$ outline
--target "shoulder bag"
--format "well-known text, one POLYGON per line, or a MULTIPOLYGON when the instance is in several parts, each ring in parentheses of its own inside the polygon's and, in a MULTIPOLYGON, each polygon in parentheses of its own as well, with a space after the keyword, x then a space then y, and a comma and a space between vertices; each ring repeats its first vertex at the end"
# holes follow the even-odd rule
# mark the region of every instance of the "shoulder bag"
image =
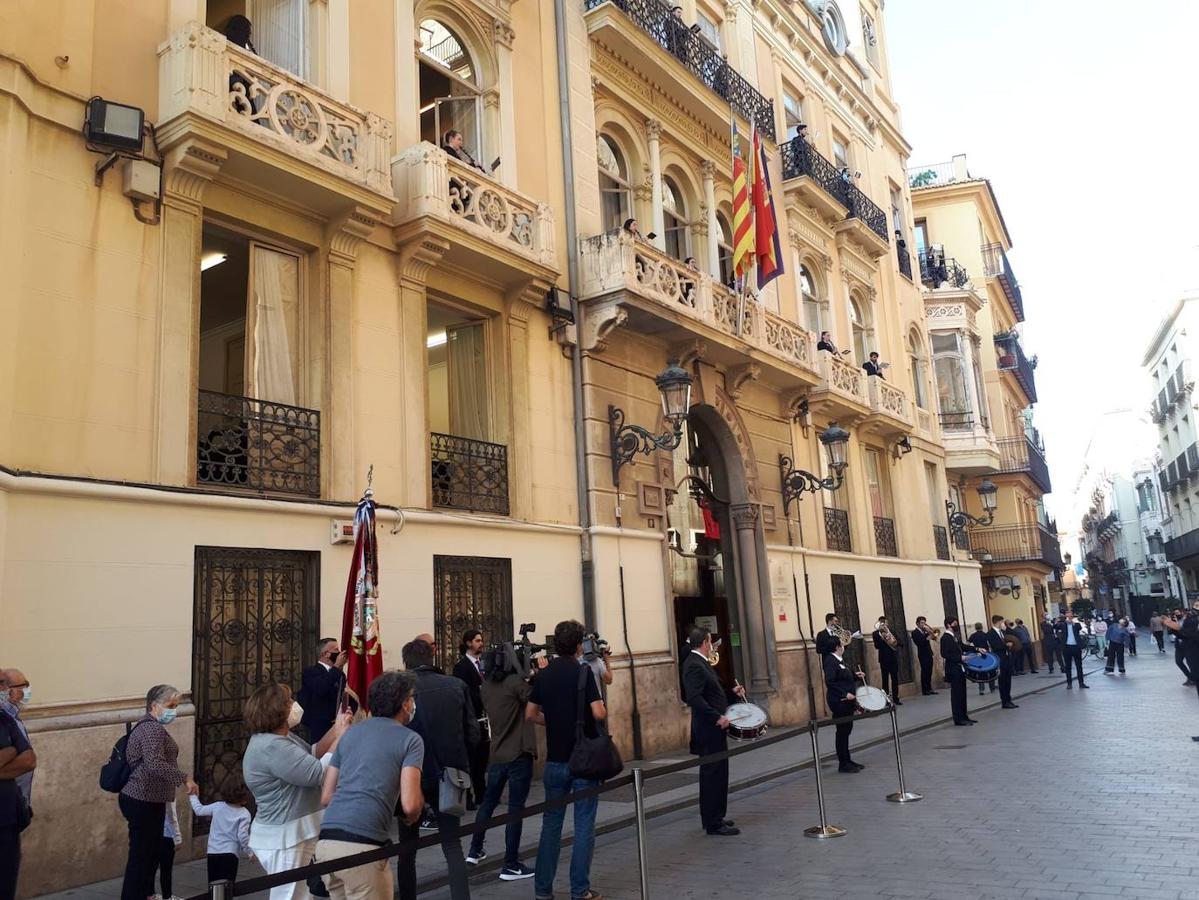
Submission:
POLYGON ((586 680, 593 677, 589 666, 580 665, 578 682, 576 728, 575 743, 569 761, 572 776, 580 779, 601 781, 616 777, 623 769, 623 759, 608 733, 604 722, 596 721, 596 737, 588 737, 585 732, 586 680))

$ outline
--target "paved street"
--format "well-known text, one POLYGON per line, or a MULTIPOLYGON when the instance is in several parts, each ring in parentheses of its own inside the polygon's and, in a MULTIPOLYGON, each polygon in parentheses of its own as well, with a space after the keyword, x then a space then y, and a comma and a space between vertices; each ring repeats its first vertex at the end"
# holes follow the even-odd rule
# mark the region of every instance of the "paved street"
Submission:
MULTIPOLYGON (((838 775, 834 765, 824 765, 829 821, 849 829, 846 836, 822 843, 802 837, 803 828, 818 822, 807 736, 733 758, 732 781, 754 785, 732 793, 729 813, 745 831, 740 838, 707 838, 698 828, 694 775, 672 775, 649 782, 651 897, 730 898, 748 892, 766 900, 803 897, 1032 898, 1199 898, 1199 865, 1190 866, 1193 848, 1182 839, 1199 798, 1192 772, 1199 748, 1189 737, 1199 733, 1199 702, 1193 689, 1183 689, 1171 655, 1145 654, 1129 661, 1126 678, 1090 674, 1091 691, 1067 691, 1058 676, 1028 675, 1013 679, 1020 710, 1000 711, 997 693, 981 698, 971 686, 968 702, 980 725, 963 729, 941 724, 948 711, 948 694, 907 700, 900 711, 908 786, 926 795, 920 803, 899 806, 883 798, 897 787, 894 760, 886 716, 857 724, 854 755, 869 767, 857 776, 838 775), (1188 785, 1164 786, 1158 778, 1171 766, 1188 785), (697 851, 704 853, 702 880, 695 877, 697 851)), ((599 838, 593 870, 593 885, 611 900, 638 898, 636 845, 632 829, 622 828, 599 838)), ((477 878, 471 893, 481 900, 530 900, 532 883, 502 884, 490 873, 477 878)), ((631 796, 625 788, 600 804, 600 825, 614 825, 632 814, 631 796)), ((204 889, 203 860, 176 866, 177 893, 188 895, 204 889)), ((119 896, 119 881, 57 894, 90 900, 119 896)), ((418 861, 422 880, 444 871, 439 851, 425 850, 418 861)), ((526 823, 524 860, 533 863, 538 821, 526 823)), ((566 897, 567 849, 559 869, 558 897, 566 897)), ((503 850, 498 834, 489 841, 493 861, 503 850)), ((822 752, 831 753, 832 732, 822 733, 822 752)), ((449 892, 438 890, 424 896, 446 900, 449 892)), ((257 870, 245 864, 243 878, 257 870)))

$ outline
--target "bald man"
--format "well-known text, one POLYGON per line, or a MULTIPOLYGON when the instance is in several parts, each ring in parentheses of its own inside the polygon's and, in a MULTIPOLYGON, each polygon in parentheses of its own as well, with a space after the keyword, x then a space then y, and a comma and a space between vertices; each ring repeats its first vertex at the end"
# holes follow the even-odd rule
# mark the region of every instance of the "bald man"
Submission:
MULTIPOLYGON (((23 736, 28 741, 29 737, 27 728, 20 716, 21 709, 31 701, 32 690, 28 679, 21 670, 14 668, 0 669, 0 709, 10 715, 15 721, 23 736)), ((30 771, 17 777, 17 784, 25 799, 26 805, 31 807, 31 791, 34 773, 30 771)))
MULTIPOLYGON (((433 651, 435 661, 440 660, 440 648, 435 638, 430 633, 423 633, 416 636, 414 640, 423 641, 429 644, 433 651)), ((445 674, 442 668, 436 665, 432 668, 439 674, 445 674)))

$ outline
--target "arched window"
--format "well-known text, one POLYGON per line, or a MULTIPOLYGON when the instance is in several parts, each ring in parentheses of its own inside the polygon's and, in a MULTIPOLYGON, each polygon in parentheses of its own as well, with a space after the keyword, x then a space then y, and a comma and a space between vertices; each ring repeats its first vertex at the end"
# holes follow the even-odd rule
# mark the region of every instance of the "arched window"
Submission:
POLYGON ((440 146, 447 131, 455 130, 463 134, 463 150, 482 163, 487 159, 483 138, 481 97, 478 68, 466 44, 456 32, 438 19, 425 19, 419 23, 419 91, 421 139, 440 146))
POLYGON ((818 335, 823 329, 821 303, 817 293, 817 281, 808 265, 801 263, 799 267, 799 283, 801 294, 804 326, 811 332, 818 335))
POLYGON ((912 329, 908 336, 908 350, 910 374, 912 381, 916 406, 922 409, 927 409, 926 365, 921 337, 918 330, 912 329))
POLYGON ((665 228, 664 240, 666 253, 681 261, 690 255, 690 229, 684 197, 676 182, 668 176, 663 178, 663 208, 665 228))
POLYGON ((717 212, 717 221, 719 229, 718 245, 719 261, 718 272, 721 283, 725 285, 732 285, 734 276, 733 271, 733 259, 732 230, 727 218, 723 213, 717 212))
POLYGON ((854 351, 858 365, 863 365, 869 358, 870 352, 875 349, 873 345, 873 328, 869 305, 858 296, 850 296, 850 314, 854 351))
POLYGON ((618 145, 611 137, 601 134, 597 140, 597 153, 601 199, 601 212, 604 231, 619 228, 632 214, 632 191, 629 181, 629 171, 625 157, 618 145))

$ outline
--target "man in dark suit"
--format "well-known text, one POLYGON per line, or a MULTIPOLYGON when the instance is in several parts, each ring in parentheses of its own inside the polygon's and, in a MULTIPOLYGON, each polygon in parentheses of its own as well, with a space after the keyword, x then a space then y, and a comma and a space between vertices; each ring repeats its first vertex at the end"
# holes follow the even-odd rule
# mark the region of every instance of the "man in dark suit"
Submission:
POLYGON ((344 670, 348 656, 339 647, 339 642, 333 638, 322 638, 318 644, 317 663, 302 670, 301 686, 295 698, 303 709, 302 723, 308 730, 310 743, 317 744, 332 726, 336 716, 338 702, 345 683, 344 670))
MULTIPOLYGON (((855 693, 859 680, 864 680, 863 672, 851 673, 843 661, 844 648, 837 638, 833 648, 823 659, 823 670, 826 687, 826 698, 832 717, 837 718, 853 715, 856 710, 855 693)), ((854 723, 850 721, 835 725, 836 732, 835 743, 839 766, 838 771, 844 773, 858 773, 865 767, 851 759, 849 749, 849 739, 854 723)))
POLYGON ((879 353, 876 351, 869 353, 869 359, 862 365, 868 376, 884 378, 883 369, 886 365, 880 361, 879 353))
POLYGON ((911 638, 915 646, 920 666, 921 687, 922 695, 927 696, 938 693, 932 689, 933 665, 933 656, 930 632, 927 628, 927 619, 923 616, 919 616, 916 621, 917 626, 911 633, 911 638))
MULTIPOLYGON (((686 703, 691 707, 691 730, 690 753, 700 756, 721 752, 727 749, 726 731, 730 724, 725 712, 729 705, 728 696, 709 661, 711 650, 711 634, 705 629, 695 625, 688 633, 687 642, 690 650, 683 662, 683 679, 686 703)), ((729 771, 728 759, 701 765, 699 779, 701 821, 705 830, 710 835, 734 836, 741 832, 726 818, 729 771)), ((733 692, 744 700, 744 688, 738 685, 733 692)))
POLYGON ((1049 673, 1053 675, 1055 662, 1064 673, 1065 666, 1057 636, 1055 621, 1047 615, 1041 624, 1041 640, 1043 660, 1047 664, 1049 673))
MULTIPOLYGON (((446 861, 451 897, 455 900, 466 900, 470 897, 467 872, 460 839, 456 836, 461 818, 440 812, 440 784, 444 769, 451 768, 468 771, 472 752, 480 740, 479 725, 466 687, 459 679, 439 673, 436 668, 433 648, 425 641, 417 639, 403 646, 401 655, 405 668, 415 674, 417 702, 415 714, 407 726, 420 735, 424 743, 424 756, 421 777, 421 792, 432 809, 437 828, 446 837, 441 846, 446 861)), ((399 900, 416 900, 416 875, 415 852, 399 855, 397 863, 399 900)), ((400 841, 419 839, 420 823, 407 824, 402 815, 398 815, 400 841)))
MULTIPOLYGON (((898 674, 899 661, 898 654, 898 639, 894 634, 890 634, 891 640, 895 642, 896 646, 892 646, 884 635, 884 626, 888 625, 885 617, 880 617, 876 628, 873 634, 873 642, 877 652, 882 678, 882 689, 889 694, 894 705, 903 705, 899 697, 898 674)), ((890 633, 887 627, 886 633, 890 633)))
POLYGON ((442 149, 449 155, 484 174, 490 174, 486 168, 472 157, 464 146, 464 138, 461 132, 454 130, 450 130, 443 135, 442 149))
POLYGON ((828 613, 826 616, 826 628, 817 634, 815 638, 815 645, 818 655, 822 658, 828 654, 831 653, 838 639, 832 629, 839 627, 839 619, 835 613, 828 613))
POLYGON ((1073 611, 1068 609, 1064 618, 1055 625, 1055 636, 1063 659, 1062 670, 1066 674, 1068 690, 1073 688, 1072 665, 1077 671, 1078 681, 1080 689, 1089 688, 1084 682, 1082 655, 1087 642, 1082 624, 1076 620, 1073 611))
POLYGON ((987 636, 989 650, 996 655, 1000 662, 999 687, 1002 709, 1013 709, 1018 707, 1011 701, 1011 684, 1013 669, 1013 663, 1008 645, 1005 640, 1004 616, 994 615, 992 619, 992 626, 987 636))
POLYGON ((463 681, 467 686, 473 713, 480 726, 481 740, 472 753, 470 769, 472 784, 472 800, 468 808, 474 809, 482 799, 486 786, 486 778, 490 753, 490 734, 481 692, 483 677, 483 667, 482 656, 485 642, 481 630, 469 629, 463 633, 459 647, 460 657, 453 669, 453 675, 463 681))
POLYGON ((963 655, 974 650, 973 646, 962 643, 958 636, 958 622, 956 618, 946 618, 945 629, 940 639, 940 652, 944 661, 945 675, 950 684, 951 704, 954 725, 966 726, 975 724, 975 720, 971 719, 968 714, 966 692, 966 679, 963 664, 963 655))

